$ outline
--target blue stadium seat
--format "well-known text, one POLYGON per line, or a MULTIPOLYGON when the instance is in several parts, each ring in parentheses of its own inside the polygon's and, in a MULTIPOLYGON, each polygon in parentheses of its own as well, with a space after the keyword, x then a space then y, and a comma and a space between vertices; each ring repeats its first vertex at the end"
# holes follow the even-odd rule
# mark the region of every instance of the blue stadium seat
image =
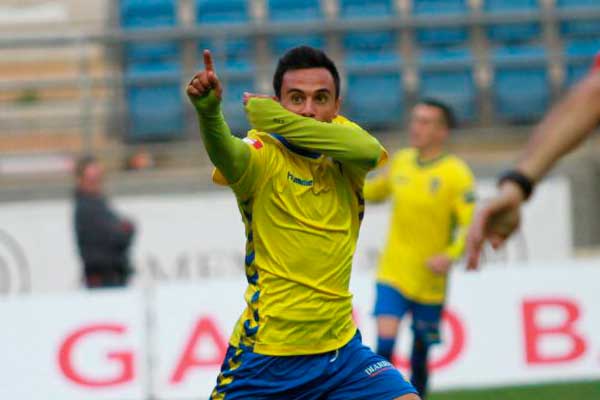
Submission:
POLYGON ((395 15, 395 10, 393 0, 339 0, 339 17, 344 19, 359 18, 380 17, 391 16, 395 15))
POLYGON ((248 0, 195 0, 196 12, 196 21, 200 24, 230 24, 247 23, 250 19, 250 15, 248 9, 248 0))
POLYGON ((497 117, 506 121, 519 123, 526 122, 533 122, 543 115, 550 102, 550 83, 547 66, 546 53, 544 47, 530 46, 509 46, 496 49, 492 56, 494 72, 494 78, 492 88, 494 104, 497 117))
POLYGON ((253 43, 249 38, 242 37, 240 38, 214 39, 205 38, 198 42, 198 54, 201 55, 204 49, 209 49, 211 52, 219 70, 229 71, 239 73, 254 73, 256 67, 255 62, 254 50, 255 48, 253 43))
POLYGON ((348 73, 348 91, 349 95, 345 97, 344 106, 344 113, 353 120, 362 125, 370 127, 379 127, 390 126, 398 124, 402 119, 404 101, 402 80, 400 73, 368 73, 348 73))
POLYGON ((583 77, 591 68, 594 57, 600 50, 600 38, 596 38, 594 39, 574 39, 565 43, 565 64, 566 68, 565 73, 565 86, 571 86, 583 77))
POLYGON ((299 46, 304 45, 324 50, 326 46, 326 41, 323 35, 316 34, 298 35, 293 34, 291 35, 279 35, 270 39, 270 48, 274 57, 279 57, 285 53, 289 49, 299 46))
POLYGON ((477 92, 473 71, 474 59, 469 49, 463 48, 455 49, 431 49, 423 51, 419 58, 419 97, 424 98, 434 98, 442 101, 451 106, 460 122, 470 122, 476 118, 477 110, 476 102, 477 92))
POLYGON ((181 66, 177 63, 159 63, 155 62, 148 64, 133 64, 126 70, 126 100, 128 112, 128 126, 126 140, 133 142, 178 139, 184 134, 184 111, 182 93, 179 83, 181 71, 181 66), (143 82, 142 79, 150 79, 150 82, 143 82))
POLYGON ((135 43, 129 43, 124 46, 124 60, 126 64, 135 63, 144 63, 156 61, 159 62, 178 59, 181 55, 181 49, 179 43, 175 42, 139 42, 135 43))
MULTIPOLYGON (((413 0, 413 7, 412 11, 415 16, 420 17, 467 16, 470 11, 468 0, 413 0)), ((468 38, 468 30, 466 26, 461 25, 454 27, 418 28, 416 31, 416 39, 419 44, 424 45, 444 45, 459 44, 465 42, 468 38)))
MULTIPOLYGON (((177 41, 159 41, 157 42, 141 42, 127 43, 124 47, 125 75, 125 99, 127 107, 127 131, 125 139, 132 142, 176 139, 182 136, 184 132, 183 103, 179 82, 181 75, 180 59, 181 49, 177 41), (151 82, 143 82, 148 78, 151 82)), ((136 30, 168 28, 177 25, 177 0, 120 0, 119 5, 121 26, 127 30, 136 30)))
POLYGON ((233 134, 242 137, 244 137, 249 128, 246 118, 242 100, 244 92, 256 92, 255 84, 253 78, 245 78, 230 78, 223 81, 224 92, 223 97, 223 112, 230 128, 233 134))
POLYGON ((400 68, 401 60, 399 56, 395 53, 389 52, 374 53, 362 52, 356 52, 354 53, 350 52, 346 54, 345 63, 346 67, 350 72, 358 72, 371 69, 376 70, 396 70, 400 68))
POLYGON ((320 20, 324 18, 324 15, 321 8, 319 0, 304 0, 300 1, 296 0, 267 0, 268 12, 269 19, 273 21, 281 21, 294 22, 316 20, 320 20))
POLYGON ((342 40, 344 49, 347 55, 352 54, 359 54, 378 55, 392 53, 396 53, 397 38, 395 31, 366 31, 364 32, 350 32, 345 34, 342 40))
MULTIPOLYGON (((219 68, 229 71, 253 73, 255 69, 254 48, 253 42, 249 38, 243 37, 228 37, 219 39, 208 38, 204 38, 198 42, 198 55, 205 49, 210 49, 213 54, 215 62, 219 64, 219 68)), ((195 0, 196 12, 196 21, 198 25, 209 25, 214 26, 226 24, 240 24, 249 23, 250 19, 247 0, 195 0)))
POLYGON ((404 100, 401 70, 401 61, 394 47, 395 40, 391 32, 349 33, 344 39, 344 46, 346 50, 345 65, 347 73, 347 94, 344 101, 344 112, 352 119, 359 123, 371 127, 384 127, 398 124, 402 119, 404 100))
MULTIPOLYGON (((565 20, 561 21, 560 27, 561 33, 565 36, 596 36, 600 35, 600 20, 565 20)), ((587 10, 600 11, 600 2, 597 0, 556 0, 556 7, 560 10, 576 10, 585 11, 587 10)))
MULTIPOLYGON (((519 22, 515 23, 510 23, 494 24, 487 29, 488 38, 492 41, 499 42, 507 42, 526 41, 534 39, 540 36, 541 32, 541 25, 537 22, 519 22)), ((538 0, 485 0, 484 5, 484 10, 486 13, 500 15, 524 15, 528 14, 539 13, 541 6, 538 0)))
MULTIPOLYGON (((120 18, 121 26, 127 30, 133 30, 171 27, 177 25, 177 2, 174 0, 120 0, 120 18)), ((170 42, 160 41, 162 42, 138 42, 126 44, 124 48, 124 58, 126 63, 142 63, 154 61, 159 61, 172 60, 178 58, 181 52, 178 43, 174 41, 170 42)))
POLYGON ((174 26, 177 24, 177 0, 120 0, 120 12, 121 26, 125 28, 133 29, 174 26))
POLYGON ((342 42, 345 53, 345 63, 348 81, 348 94, 344 102, 346 111, 349 117, 360 123, 373 127, 381 127, 397 124, 402 118, 402 110, 404 101, 401 68, 401 61, 396 48, 397 40, 395 32, 391 31, 349 32, 343 36, 342 42), (377 93, 377 96, 363 94, 367 93, 377 93))

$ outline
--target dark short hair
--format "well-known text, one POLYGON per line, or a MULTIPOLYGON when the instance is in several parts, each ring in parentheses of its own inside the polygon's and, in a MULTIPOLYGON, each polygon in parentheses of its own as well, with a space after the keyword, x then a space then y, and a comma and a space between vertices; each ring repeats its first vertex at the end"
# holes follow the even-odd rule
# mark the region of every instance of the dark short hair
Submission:
POLYGON ((96 158, 90 155, 85 155, 81 157, 77 160, 77 161, 74 168, 74 174, 76 178, 79 178, 83 176, 87 167, 98 162, 96 158))
POLYGON ((307 46, 300 46, 291 49, 284 54, 279 60, 273 79, 273 88, 276 96, 281 98, 281 90, 284 75, 287 71, 312 68, 326 68, 331 74, 334 81, 336 93, 336 100, 340 95, 340 77, 337 69, 334 63, 323 51, 307 46))
POLYGON ((453 110, 448 104, 436 99, 432 98, 425 98, 420 100, 417 104, 422 104, 434 107, 439 109, 442 113, 443 119, 445 124, 448 129, 453 129, 457 127, 457 121, 453 110))

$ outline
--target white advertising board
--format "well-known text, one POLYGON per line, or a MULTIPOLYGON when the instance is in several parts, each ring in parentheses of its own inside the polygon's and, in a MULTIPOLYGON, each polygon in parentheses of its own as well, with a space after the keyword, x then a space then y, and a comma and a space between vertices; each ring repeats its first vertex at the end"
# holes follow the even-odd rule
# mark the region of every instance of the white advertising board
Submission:
POLYGON ((45 400, 49 399, 72 400, 143 400, 148 392, 147 387, 146 337, 144 303, 141 291, 130 289, 89 293, 79 292, 51 295, 19 296, 0 301, 0 314, 2 321, 0 332, 0 375, 0 399, 45 400))
MULTIPOLYGON (((143 298, 136 289, 53 295, 16 296, 0 302, 0 313, 6 328, 0 330, 0 377, 0 398, 87 400, 146 400, 149 396, 161 400, 188 400, 207 397, 214 385, 231 330, 243 307, 244 280, 220 278, 204 282, 186 283, 164 283, 146 291, 143 298)), ((600 319, 595 317, 600 299, 597 283, 600 279, 600 259, 583 262, 563 262, 552 265, 529 265, 525 268, 491 268, 477 273, 453 272, 443 328, 444 343, 434 349, 431 359, 433 389, 537 383, 577 379, 600 379, 600 319)), ((356 318, 366 344, 372 346, 375 341, 374 321, 371 315, 374 283, 371 274, 360 273, 354 276, 352 282, 356 318)), ((407 372, 407 352, 410 336, 408 319, 403 325, 395 360, 403 372, 407 372)))
MULTIPOLYGON (((133 246, 133 259, 138 273, 133 284, 142 284, 152 281, 203 279, 215 277, 233 277, 242 275, 244 241, 243 228, 233 195, 226 190, 190 195, 140 196, 114 199, 115 208, 136 222, 138 233, 133 246)), ((56 291, 79 287, 80 268, 72 224, 72 205, 67 201, 3 203, 0 208, 0 293, 56 291)), ((572 252, 569 184, 565 179, 552 179, 539 186, 535 196, 525 208, 523 230, 499 253, 488 252, 488 259, 497 263, 566 259, 572 252)), ((389 204, 367 206, 354 262, 355 270, 372 270, 376 264, 379 251, 385 243, 389 216, 389 204)), ((481 181, 478 191, 480 198, 484 199, 492 193, 494 185, 489 181, 481 181)))

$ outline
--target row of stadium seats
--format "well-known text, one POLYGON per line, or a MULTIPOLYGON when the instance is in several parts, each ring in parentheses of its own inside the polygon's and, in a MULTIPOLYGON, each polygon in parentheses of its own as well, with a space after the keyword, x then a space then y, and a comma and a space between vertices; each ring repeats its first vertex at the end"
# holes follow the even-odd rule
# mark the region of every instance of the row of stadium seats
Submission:
MULTIPOLYGON (((121 0, 121 25, 128 28, 171 26, 177 25, 177 0, 121 0)), ((242 24, 252 22, 248 0, 195 0, 196 18, 198 24, 242 24)), ((267 0, 268 20, 275 22, 301 23, 306 21, 323 19, 324 15, 319 0, 267 0)), ((340 9, 338 17, 342 19, 392 17, 396 15, 394 0, 338 0, 340 9)), ((467 0, 413 0, 412 13, 415 17, 466 16, 472 11, 467 0)), ((483 0, 483 10, 485 14, 516 17, 525 16, 534 16, 542 10, 541 0, 483 0)), ((516 22, 493 24, 487 29, 489 40, 513 41, 528 40, 540 35, 541 29, 539 22, 516 22)), ((451 25, 465 25, 456 27, 418 28, 416 37, 419 44, 444 44, 465 42, 468 37, 468 30, 464 18, 451 25)), ((568 36, 600 34, 600 20, 574 21, 566 17, 561 23, 561 32, 568 36)), ((599 5, 598 0, 556 0, 557 10, 574 11, 598 10, 599 5)))
MULTIPOLYGON (((125 45, 124 53, 129 131, 132 140, 175 138, 184 132, 184 102, 180 81, 182 74, 182 49, 177 41, 154 43, 138 42, 125 45)), ((534 42, 541 32, 539 22, 494 24, 486 28, 492 45, 488 52, 493 72, 492 97, 496 118, 512 122, 526 122, 538 118, 547 106, 551 96, 547 50, 534 42)), ((345 111, 350 117, 372 126, 383 126, 400 122, 405 102, 403 83, 403 62, 398 53, 398 36, 395 31, 351 32, 341 34, 348 91, 352 93, 378 93, 377 99, 372 96, 348 96, 345 111)), ((473 121, 478 115, 479 91, 474 72, 475 60, 467 44, 468 27, 419 28, 414 34, 421 50, 417 54, 416 61, 419 83, 418 95, 438 97, 453 105, 461 121, 473 121)), ((218 39, 201 39, 198 43, 197 49, 211 48, 220 64, 218 70, 226 72, 224 111, 234 131, 241 132, 246 128, 240 100, 243 92, 255 90, 256 65, 254 58, 254 41, 248 37, 227 37, 218 39)), ((158 29, 177 25, 177 2, 173 0, 121 0, 121 24, 124 29, 158 29)), ((226 23, 247 24, 250 20, 247 0, 196 0, 196 24, 204 26, 217 26, 226 23)), ((570 85, 582 75, 597 48, 598 39, 590 35, 593 29, 587 29, 588 38, 570 38, 565 43, 565 84, 570 85)), ((294 22, 323 18, 319 1, 268 0, 268 17, 275 22, 294 22)), ((392 0, 339 0, 341 18, 391 16, 395 11, 392 0)), ((453 14, 469 12, 468 1, 450 0, 413 0, 414 15, 453 14)), ((297 44, 306 44, 319 48, 327 48, 326 37, 320 34, 289 35, 280 33, 269 40, 271 53, 278 55, 297 44)), ((539 7, 538 0, 485 0, 483 9, 490 12, 534 12, 539 7)), ((577 2, 600 7, 589 0, 556 0, 559 7, 577 2)), ((579 22, 571 31, 581 30, 585 23, 579 22)))
MULTIPOLYGON (((180 64, 165 62, 150 64, 134 64, 127 72, 127 99, 130 121, 129 132, 137 139, 161 139, 184 133, 184 100, 180 80, 182 71, 180 64), (147 82, 148 77, 155 79, 156 83, 147 82), (143 84, 137 84, 136 80, 145 79, 143 84)), ((501 48, 493 56, 493 66, 494 76, 491 91, 497 119, 512 122, 530 122, 540 117, 546 108, 551 97, 548 71, 543 47, 501 48)), ((364 93, 377 95, 348 95, 345 100, 345 112, 353 118, 371 126, 383 126, 400 122, 405 103, 402 74, 399 65, 378 63, 377 68, 366 72, 349 63, 346 70, 347 88, 348 93, 364 93)), ((473 69, 473 57, 467 49, 453 49, 442 52, 429 52, 422 55, 424 62, 419 70, 419 83, 418 96, 423 97, 434 97, 444 100, 454 107, 460 120, 466 122, 476 120, 478 113, 478 90, 473 69)), ((254 77, 233 77, 226 80, 224 110, 235 131, 241 132, 245 126, 241 99, 243 91, 255 91, 254 77)), ((567 81, 573 81, 589 68, 589 63, 574 62, 569 64, 566 70, 567 81)), ((568 49, 578 55, 586 49, 576 46, 568 49)), ((597 48, 595 43, 589 43, 590 53, 597 48)))
MULTIPOLYGON (((273 20, 289 20, 302 21, 325 18, 325 13, 320 0, 266 0, 267 16, 273 20)), ((361 18, 373 16, 394 15, 398 13, 395 0, 338 0, 338 18, 361 18)), ((220 21, 226 18, 238 22, 247 22, 249 18, 249 4, 251 0, 194 0, 194 4, 198 13, 217 15, 220 21)), ((473 3, 467 0, 411 0, 411 12, 416 15, 447 14, 467 14, 472 11, 473 3)), ((120 0, 121 15, 143 13, 150 9, 170 10, 177 7, 178 0, 120 0)), ((518 10, 543 8, 541 0, 482 0, 482 9, 487 12, 502 12, 518 10)), ((567 9, 593 7, 597 5, 596 0, 554 0, 554 6, 559 9, 567 9)))

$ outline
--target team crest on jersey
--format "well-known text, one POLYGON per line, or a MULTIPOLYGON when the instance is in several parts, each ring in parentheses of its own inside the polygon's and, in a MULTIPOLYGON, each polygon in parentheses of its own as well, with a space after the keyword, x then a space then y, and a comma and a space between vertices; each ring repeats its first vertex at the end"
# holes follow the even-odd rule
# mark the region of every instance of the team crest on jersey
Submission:
POLYGON ((441 180, 437 177, 435 177, 430 180, 430 190, 431 194, 435 194, 438 192, 441 185, 441 180))
POLYGON ((248 137, 246 137, 242 140, 245 142, 249 144, 256 149, 260 149, 263 147, 263 143, 259 140, 250 138, 248 137))

